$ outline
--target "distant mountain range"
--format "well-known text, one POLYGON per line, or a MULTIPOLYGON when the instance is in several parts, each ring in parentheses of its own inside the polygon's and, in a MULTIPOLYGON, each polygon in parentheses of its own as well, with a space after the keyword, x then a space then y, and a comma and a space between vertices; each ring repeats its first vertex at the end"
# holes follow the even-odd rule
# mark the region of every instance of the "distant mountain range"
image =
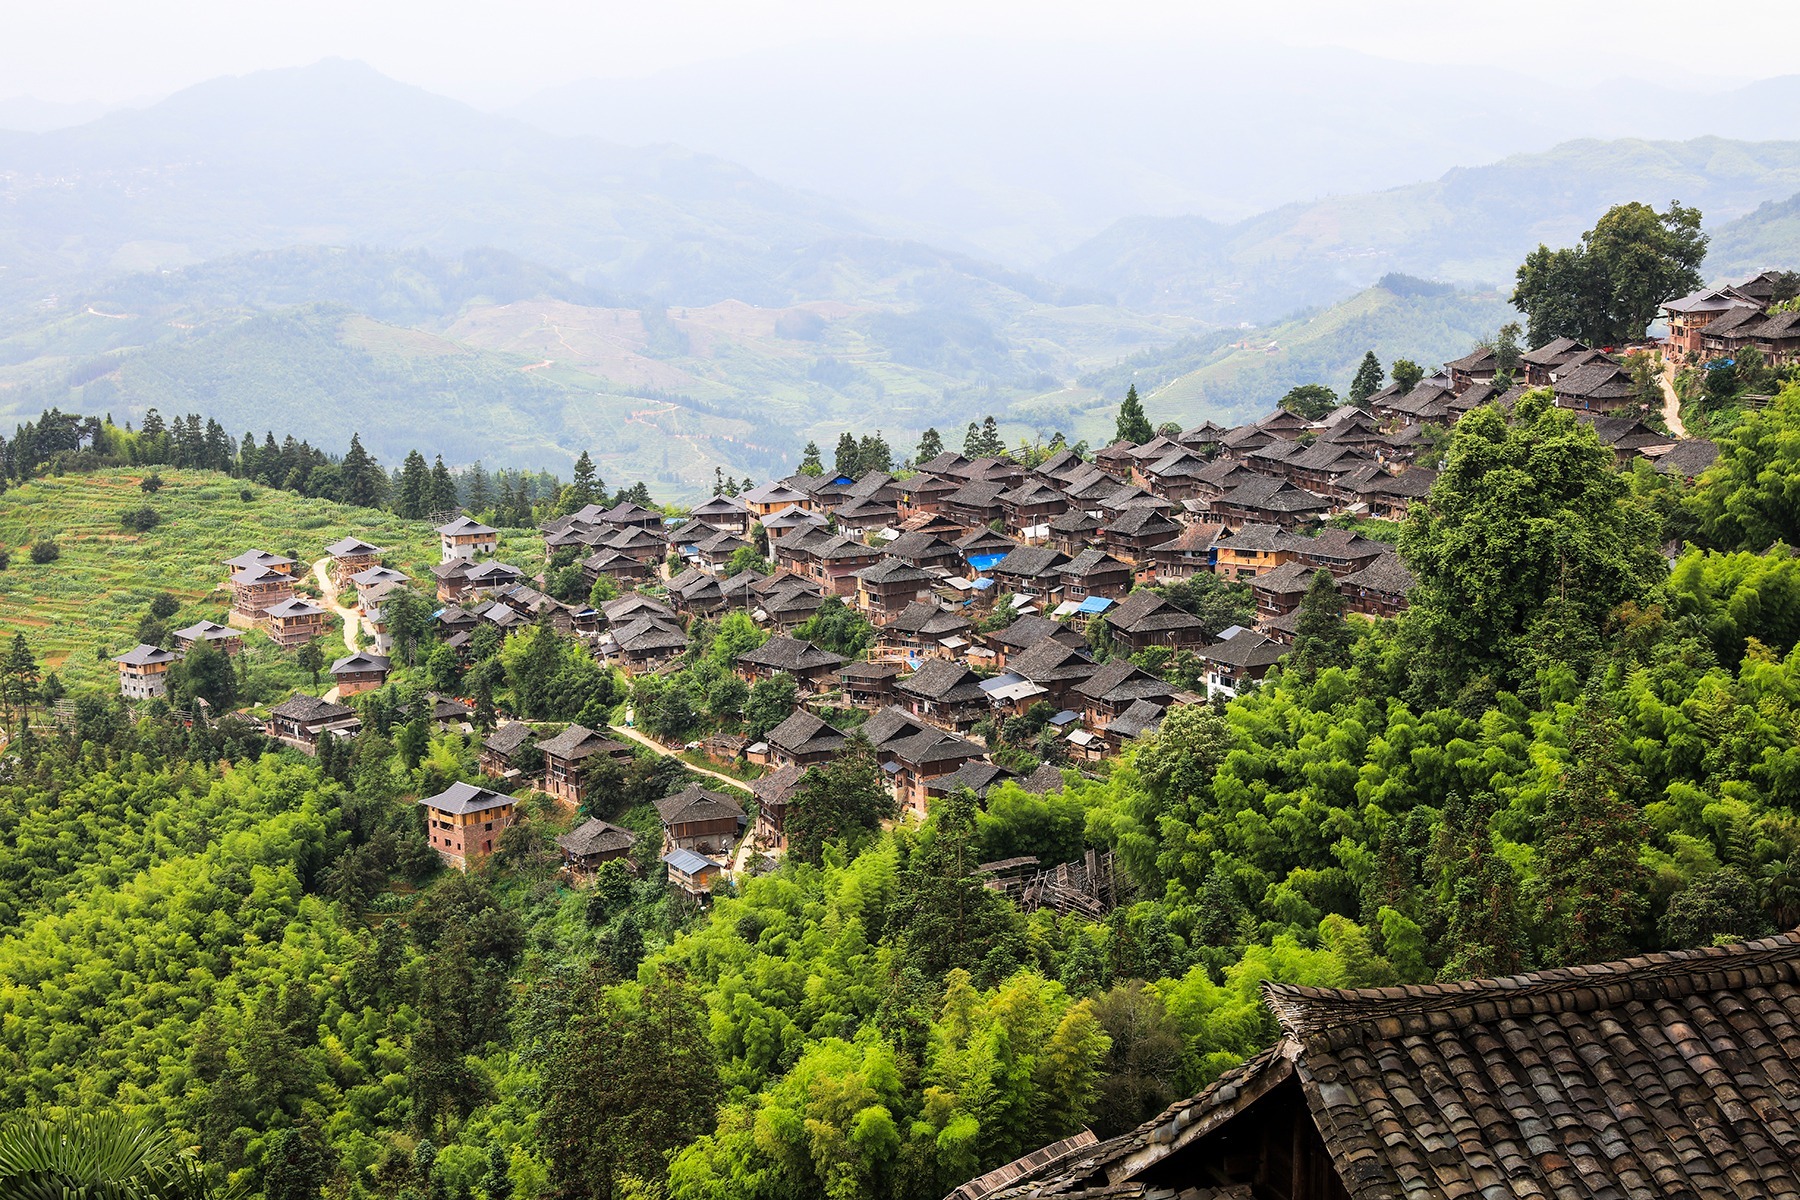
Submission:
POLYGON ((1470 45, 1459 62, 1401 62, 1339 49, 1298 47, 1223 35, 1210 43, 1055 46, 1024 38, 1003 42, 828 41, 763 51, 634 78, 594 80, 554 87, 508 111, 556 134, 596 136, 627 145, 673 143, 742 163, 764 175, 841 201, 885 229, 1032 269, 1126 217, 1197 215, 1229 225, 1293 201, 1382 190, 1580 138, 1688 140, 1705 134, 1750 141, 1795 138, 1800 74, 1733 87, 1626 79, 1547 27, 1542 36, 1571 67, 1556 80, 1524 73, 1470 45))
POLYGON ((200 85, 157 104, 42 134, 0 132, 0 417, 21 417, 49 404, 136 419, 148 408, 213 415, 233 429, 291 431, 339 448, 354 429, 388 462, 415 445, 460 461, 562 468, 586 447, 611 478, 652 480, 667 494, 696 494, 717 469, 762 478, 787 467, 803 442, 881 428, 902 448, 930 425, 947 435, 992 412, 1012 438, 1053 432, 1102 441, 1127 382, 1154 395, 1153 416, 1190 423, 1265 412, 1295 382, 1342 383, 1366 349, 1427 364, 1461 353, 1511 315, 1494 286, 1537 241, 1567 242, 1616 199, 1698 202, 1709 214, 1720 272, 1800 263, 1800 142, 1579 142, 1402 187, 1287 205, 1227 225, 1196 217, 1134 217, 1031 271, 900 234, 909 223, 775 182, 728 161, 670 146, 631 149, 585 136, 560 136, 396 83, 359 64, 329 62, 200 85))
MULTIPOLYGON (((1235 224, 1221 225, 1196 217, 1132 218, 1045 265, 1044 274, 1070 287, 1107 288, 1123 305, 1149 311, 1179 312, 1215 320, 1269 320, 1304 304, 1327 304, 1394 271, 1436 279, 1497 284, 1509 282, 1518 263, 1536 244, 1569 245, 1610 205, 1635 199, 1665 206, 1672 199, 1700 207, 1717 231, 1773 197, 1800 192, 1800 141, 1745 143, 1704 137, 1689 142, 1573 141, 1541 154, 1515 156, 1490 166, 1452 170, 1436 180, 1390 190, 1291 204, 1235 224)), ((1728 258, 1770 265, 1793 242, 1763 241, 1753 224, 1733 230, 1728 258)))

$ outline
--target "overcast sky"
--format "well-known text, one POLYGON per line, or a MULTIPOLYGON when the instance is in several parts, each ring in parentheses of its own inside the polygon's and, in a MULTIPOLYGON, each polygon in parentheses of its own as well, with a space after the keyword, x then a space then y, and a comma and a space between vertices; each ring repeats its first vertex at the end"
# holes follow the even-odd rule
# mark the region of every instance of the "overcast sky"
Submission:
MULTIPOLYGON (((1565 79, 1624 73, 1673 81, 1690 77, 1696 37, 1680 31, 1703 29, 1709 17, 1688 0, 1514 0, 1476 5, 1462 0, 1290 0, 1277 4, 1188 0, 1140 3, 1105 0, 643 0, 133 0, 0 0, 0 97, 30 95, 46 100, 119 102, 158 96, 218 75, 305 64, 330 55, 361 59, 396 78, 482 105, 509 104, 547 86, 589 77, 641 74, 799 42, 988 39, 1199 46, 1237 37, 1341 47, 1403 60, 1502 65, 1565 79)), ((1800 1, 1741 0, 1715 12, 1725 24, 1704 64, 1720 83, 1800 72, 1800 1)))

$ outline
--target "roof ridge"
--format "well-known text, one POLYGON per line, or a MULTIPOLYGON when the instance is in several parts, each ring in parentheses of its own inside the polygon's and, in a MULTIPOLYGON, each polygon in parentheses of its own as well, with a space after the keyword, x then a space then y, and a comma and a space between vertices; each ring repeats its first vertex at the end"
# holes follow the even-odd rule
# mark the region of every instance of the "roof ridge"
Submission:
POLYGON ((1794 975, 1781 967, 1800 959, 1800 929, 1748 943, 1649 954, 1609 963, 1558 968, 1493 979, 1358 989, 1333 989, 1265 981, 1261 990, 1284 1033, 1297 1039, 1329 1038, 1336 1043, 1356 1041, 1370 1033, 1383 1037, 1399 1036, 1407 1027, 1407 1018, 1420 1018, 1416 1025, 1436 1028, 1492 1019, 1502 1013, 1582 1012, 1617 1004, 1624 998, 1670 998, 1689 995, 1711 986, 1742 986, 1794 975))

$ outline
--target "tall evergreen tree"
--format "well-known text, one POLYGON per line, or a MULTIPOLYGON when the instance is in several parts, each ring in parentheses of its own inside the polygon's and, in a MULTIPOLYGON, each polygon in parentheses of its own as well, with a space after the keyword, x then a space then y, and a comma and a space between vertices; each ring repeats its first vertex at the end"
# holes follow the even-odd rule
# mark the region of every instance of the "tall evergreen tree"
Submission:
POLYGON ((588 452, 584 449, 574 464, 570 492, 570 510, 574 511, 591 504, 599 503, 604 495, 604 484, 598 479, 594 464, 588 452))
POLYGON ((1004 441, 999 433, 996 418, 990 414, 983 421, 980 434, 980 448, 982 457, 991 457, 1003 455, 1006 449, 1004 441))
POLYGON ((467 490, 467 507, 470 512, 486 512, 492 500, 492 495, 489 477, 480 460, 476 460, 469 469, 466 476, 467 490))
POLYGON ((982 435, 980 425, 972 420, 967 426, 962 451, 964 458, 975 459, 982 456, 982 435))
POLYGON ((890 472, 893 468, 892 450, 878 429, 873 435, 865 435, 859 442, 857 469, 855 474, 859 477, 873 471, 890 472))
POLYGON ((430 470, 422 454, 416 449, 409 452, 402 467, 395 504, 395 512, 403 518, 418 519, 426 516, 430 510, 432 490, 430 470))
POLYGON ((1365 354, 1356 372, 1349 390, 1348 397, 1350 403, 1360 406, 1365 405, 1368 399, 1383 386, 1385 373, 1380 361, 1373 350, 1368 350, 1365 354))
POLYGON ((1438 849, 1438 902, 1448 921, 1444 944, 1451 950, 1439 975, 1443 981, 1497 977, 1521 970, 1524 936, 1519 924, 1518 879, 1512 867, 1496 850, 1489 825, 1495 801, 1489 793, 1467 802, 1454 792, 1447 798, 1438 849))
POLYGON ((1133 384, 1128 387, 1127 394, 1121 405, 1117 416, 1114 440, 1140 444, 1149 443, 1154 437, 1154 431, 1133 384))
POLYGON ((859 446, 855 437, 846 430, 841 434, 835 450, 834 463, 834 470, 837 475, 855 477, 859 472, 859 446))
POLYGON ((796 474, 812 476, 821 476, 824 470, 820 450, 816 442, 809 440, 804 449, 802 458, 797 468, 796 474))
POLYGON ((922 464, 936 458, 943 453, 944 449, 941 434, 933 427, 926 429, 921 436, 914 460, 915 464, 922 464))
POLYGON ((434 512, 450 512, 458 507, 457 487, 454 480, 440 455, 435 458, 431 478, 431 495, 430 510, 434 512))
MULTIPOLYGON (((350 504, 366 507, 376 507, 385 489, 385 480, 378 463, 366 451, 354 431, 342 465, 345 501, 350 504)), ((283 480, 270 481, 272 486, 281 486, 283 480)), ((272 448, 272 434, 269 445, 265 449, 272 448)))

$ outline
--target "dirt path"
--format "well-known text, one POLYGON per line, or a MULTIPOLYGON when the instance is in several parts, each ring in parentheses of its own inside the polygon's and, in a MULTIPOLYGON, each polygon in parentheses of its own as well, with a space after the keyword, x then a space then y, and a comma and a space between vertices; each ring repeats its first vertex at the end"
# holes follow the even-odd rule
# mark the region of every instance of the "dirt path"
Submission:
POLYGON ((1665 362, 1664 370, 1657 375, 1664 399, 1662 413, 1666 426, 1677 438, 1685 438, 1687 434, 1680 416, 1680 402, 1673 385, 1673 364, 1665 362))
MULTIPOLYGON (((633 729, 616 726, 609 726, 613 733, 647 747, 660 756, 679 759, 679 754, 651 738, 633 729)), ((694 765, 684 760, 680 760, 686 769, 709 777, 729 785, 739 791, 748 791, 747 785, 743 782, 727 775, 694 765)))
MULTIPOLYGON (((739 791, 749 791, 745 783, 718 772, 694 765, 683 759, 674 751, 633 729, 617 726, 608 726, 612 733, 647 747, 659 756, 676 758, 686 769, 729 785, 739 791)), ((740 878, 748 868, 748 860, 753 841, 753 830, 746 829, 745 834, 733 853, 727 873, 731 878, 740 878)))
POLYGON ((312 564, 312 570, 322 592, 326 606, 342 618, 345 645, 352 655, 359 650, 357 635, 361 625, 361 619, 354 609, 343 606, 338 600, 338 589, 331 577, 328 569, 332 561, 328 556, 312 564))

